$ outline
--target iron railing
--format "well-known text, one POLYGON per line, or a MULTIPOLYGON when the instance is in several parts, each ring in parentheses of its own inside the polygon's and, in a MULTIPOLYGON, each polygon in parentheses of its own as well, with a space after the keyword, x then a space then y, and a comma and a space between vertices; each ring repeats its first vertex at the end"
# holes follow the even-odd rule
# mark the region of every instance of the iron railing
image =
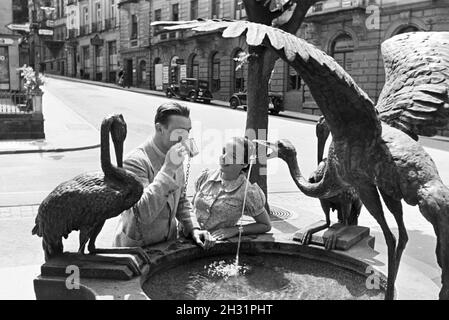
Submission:
POLYGON ((29 113, 33 113, 32 95, 28 96, 25 92, 9 91, 0 91, 0 114, 8 114, 29 113))

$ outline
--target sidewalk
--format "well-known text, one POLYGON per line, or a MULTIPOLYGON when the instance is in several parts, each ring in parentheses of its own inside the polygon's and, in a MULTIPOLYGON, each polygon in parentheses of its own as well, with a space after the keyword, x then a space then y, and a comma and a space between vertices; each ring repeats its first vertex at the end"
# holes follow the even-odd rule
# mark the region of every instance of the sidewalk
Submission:
POLYGON ((76 113, 61 100, 46 90, 44 85, 43 89, 44 93, 43 98, 43 108, 45 139, 27 140, 0 140, 0 155, 11 154, 41 152, 57 152, 81 150, 95 148, 99 147, 100 136, 98 130, 76 113))

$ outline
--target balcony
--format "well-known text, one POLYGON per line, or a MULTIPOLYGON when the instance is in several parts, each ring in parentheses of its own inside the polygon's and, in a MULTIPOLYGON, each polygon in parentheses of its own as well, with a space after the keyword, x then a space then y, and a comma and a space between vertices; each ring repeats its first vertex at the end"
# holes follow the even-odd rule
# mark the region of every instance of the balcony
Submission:
POLYGON ((103 30, 103 22, 101 21, 96 22, 92 23, 92 29, 91 27, 92 32, 91 30, 92 33, 99 32, 103 30))
POLYGON ((338 11, 342 9, 360 8, 364 8, 372 1, 366 0, 330 0, 326 1, 322 1, 317 3, 313 6, 309 12, 309 14, 317 14, 329 12, 338 11))
POLYGON ((105 20, 105 30, 115 29, 116 25, 116 18, 114 17, 115 18, 110 18, 105 20))
POLYGON ((319 2, 312 6, 308 13, 306 17, 306 22, 315 22, 322 23, 321 19, 329 14, 346 11, 353 11, 358 10, 365 11, 371 0, 329 0, 319 2))
POLYGON ((80 27, 80 36, 84 36, 89 34, 89 25, 84 25, 80 27))
POLYGON ((77 29, 69 29, 68 32, 68 39, 73 39, 77 37, 77 29))

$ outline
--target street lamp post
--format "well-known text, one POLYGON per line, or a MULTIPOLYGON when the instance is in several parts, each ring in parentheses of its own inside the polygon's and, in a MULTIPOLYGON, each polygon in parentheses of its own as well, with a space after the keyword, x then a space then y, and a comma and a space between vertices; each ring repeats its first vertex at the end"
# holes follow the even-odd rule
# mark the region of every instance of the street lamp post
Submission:
POLYGON ((38 33, 37 11, 36 2, 38 1, 33 1, 33 13, 31 17, 30 27, 30 31, 32 35, 33 39, 33 44, 34 48, 33 49, 34 54, 35 72, 35 76, 37 80, 39 76, 40 66, 40 56, 39 52, 37 48, 36 42, 39 36, 38 33))

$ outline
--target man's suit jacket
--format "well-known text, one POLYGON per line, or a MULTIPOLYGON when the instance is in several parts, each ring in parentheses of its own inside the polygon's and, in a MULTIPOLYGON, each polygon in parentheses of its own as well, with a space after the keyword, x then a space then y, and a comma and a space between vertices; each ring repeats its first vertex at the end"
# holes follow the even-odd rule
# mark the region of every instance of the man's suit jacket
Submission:
POLYGON ((118 247, 129 246, 143 246, 165 241, 176 239, 178 232, 178 225, 177 220, 182 224, 184 235, 189 235, 193 228, 200 228, 190 202, 186 197, 183 189, 184 185, 184 178, 183 165, 178 169, 174 177, 165 172, 163 164, 165 156, 150 139, 129 154, 124 161, 124 169, 134 173, 143 184, 144 190, 142 197, 135 206, 121 214, 113 245, 118 247))

